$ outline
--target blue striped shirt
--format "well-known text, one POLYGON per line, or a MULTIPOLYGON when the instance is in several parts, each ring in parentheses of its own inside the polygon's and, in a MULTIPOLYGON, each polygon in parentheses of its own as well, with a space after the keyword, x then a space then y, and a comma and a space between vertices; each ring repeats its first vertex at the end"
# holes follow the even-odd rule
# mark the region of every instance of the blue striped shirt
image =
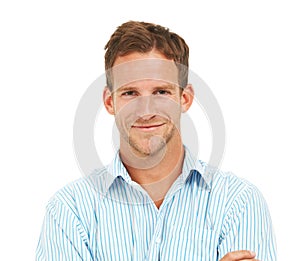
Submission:
POLYGON ((108 167, 97 171, 88 177, 80 179, 68 185, 56 193, 48 203, 45 217, 36 253, 36 260, 83 260, 87 261, 106 260, 173 260, 190 260, 215 261, 220 259, 228 252, 245 249, 255 251, 259 260, 266 261, 276 261, 276 246, 270 216, 266 203, 258 189, 248 182, 230 173, 225 173, 219 170, 211 175, 206 164, 195 159, 186 148, 182 172, 170 188, 159 210, 143 188, 132 180, 121 161, 118 152, 112 163, 108 167))

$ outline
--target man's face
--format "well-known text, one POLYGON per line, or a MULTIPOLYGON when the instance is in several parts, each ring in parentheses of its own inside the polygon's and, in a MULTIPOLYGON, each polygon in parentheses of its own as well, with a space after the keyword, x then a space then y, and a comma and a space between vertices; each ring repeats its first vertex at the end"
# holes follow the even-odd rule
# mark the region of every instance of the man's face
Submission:
POLYGON ((115 115, 116 123, 120 132, 121 138, 121 148, 124 143, 129 144, 135 154, 143 157, 155 154, 162 149, 177 136, 180 136, 180 119, 181 111, 186 109, 182 107, 185 98, 182 99, 182 91, 178 85, 178 70, 173 61, 166 59, 163 55, 156 51, 152 51, 146 54, 134 53, 117 58, 114 64, 113 78, 114 86, 112 92, 105 90, 104 97, 106 107, 110 113, 115 115))

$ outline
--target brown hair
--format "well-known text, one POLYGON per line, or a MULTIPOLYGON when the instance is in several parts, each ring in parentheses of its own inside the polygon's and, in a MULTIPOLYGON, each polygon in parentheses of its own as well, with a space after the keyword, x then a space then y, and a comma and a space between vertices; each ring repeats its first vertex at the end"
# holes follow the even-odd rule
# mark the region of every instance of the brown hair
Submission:
POLYGON ((179 85, 183 88, 187 85, 188 71, 189 47, 180 36, 172 32, 167 28, 151 23, 133 21, 129 21, 119 26, 105 46, 106 53, 105 54, 105 62, 106 78, 107 84, 110 89, 112 88, 112 82, 111 75, 109 72, 118 56, 124 56, 134 52, 146 53, 154 49, 160 52, 168 58, 175 62, 179 71, 179 85))

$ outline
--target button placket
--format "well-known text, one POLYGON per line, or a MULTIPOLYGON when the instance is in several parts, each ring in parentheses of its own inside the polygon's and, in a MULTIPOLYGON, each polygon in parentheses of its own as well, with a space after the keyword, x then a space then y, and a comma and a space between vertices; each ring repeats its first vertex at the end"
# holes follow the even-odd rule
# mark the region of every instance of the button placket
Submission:
POLYGON ((161 243, 162 229, 163 225, 162 224, 163 222, 162 213, 160 213, 158 219, 157 218, 157 223, 155 231, 155 242, 156 244, 160 244, 161 243))
POLYGON ((160 242, 161 244, 161 236, 158 236, 155 241, 155 243, 159 244, 160 242))
POLYGON ((162 240, 162 236, 164 215, 164 210, 163 212, 161 208, 160 210, 157 214, 156 224, 152 240, 151 244, 149 248, 149 253, 147 261, 148 260, 159 260, 160 248, 162 240))

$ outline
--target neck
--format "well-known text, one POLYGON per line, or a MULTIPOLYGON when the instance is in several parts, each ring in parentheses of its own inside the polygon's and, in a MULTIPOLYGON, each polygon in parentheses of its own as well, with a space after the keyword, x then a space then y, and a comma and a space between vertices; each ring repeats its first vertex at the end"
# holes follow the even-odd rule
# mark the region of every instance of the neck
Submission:
POLYGON ((148 193, 158 208, 162 203, 165 196, 169 189, 180 174, 181 175, 184 156, 184 148, 180 137, 174 137, 174 139, 170 140, 165 147, 154 155, 152 155, 143 158, 132 156, 132 149, 130 154, 124 145, 125 144, 121 144, 120 151, 120 156, 129 174, 133 180, 141 185, 148 193))

